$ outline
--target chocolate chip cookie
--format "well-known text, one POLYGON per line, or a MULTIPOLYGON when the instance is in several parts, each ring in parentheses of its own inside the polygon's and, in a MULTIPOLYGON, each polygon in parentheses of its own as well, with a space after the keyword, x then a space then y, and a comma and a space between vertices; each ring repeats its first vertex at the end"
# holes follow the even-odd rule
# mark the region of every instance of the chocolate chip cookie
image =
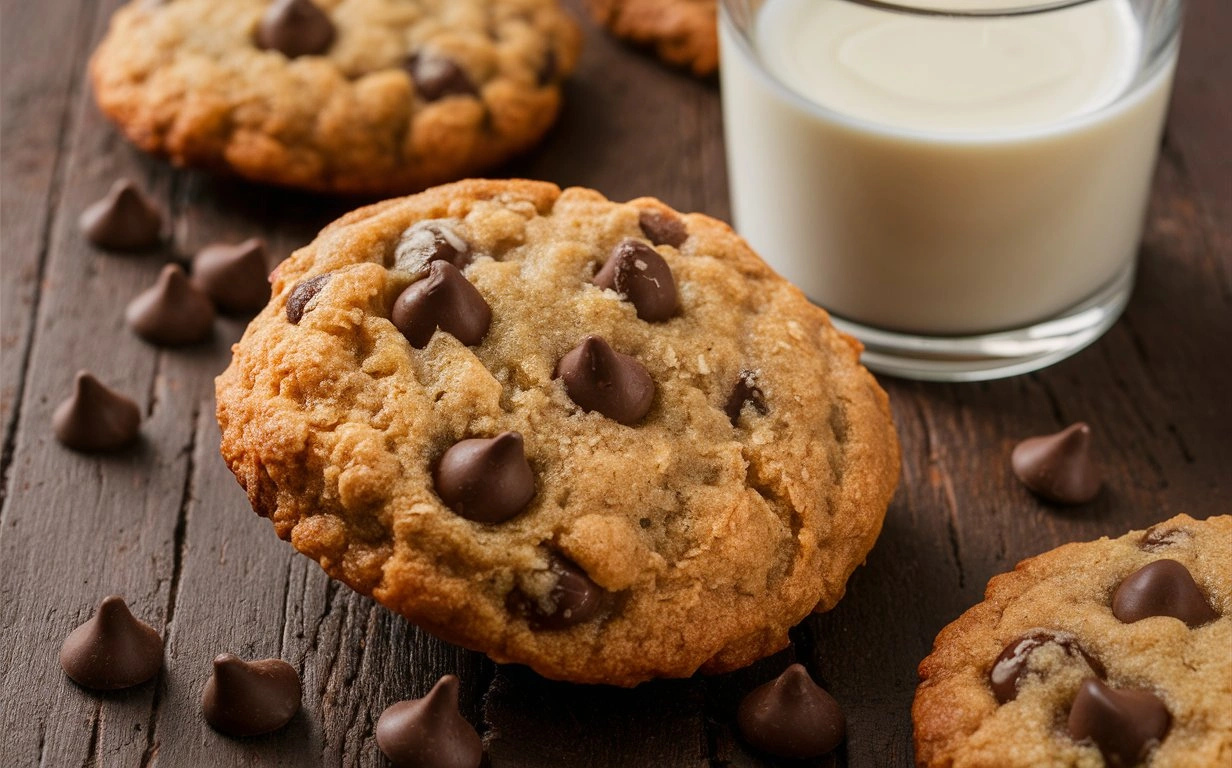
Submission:
POLYGON ((527 181, 466 181, 361 209, 333 223, 274 272, 272 301, 250 326, 216 385, 223 454, 259 514, 328 573, 446 639, 563 680, 618 684, 737 668, 787 645, 787 631, 812 611, 832 608, 876 538, 898 475, 898 449, 886 396, 858 361, 859 346, 832 328, 826 314, 768 268, 728 226, 702 215, 681 215, 652 198, 614 204, 592 191, 527 181))
POLYGON ((718 68, 717 11, 717 0, 587 0, 595 18, 617 36, 639 44, 653 47, 660 58, 671 64, 688 68, 698 76, 712 75, 718 68))
POLYGON ((984 600, 939 633, 933 653, 920 664, 921 682, 913 705, 917 763, 922 766, 1145 766, 1160 767, 1232 765, 1232 522, 1232 515, 1200 521, 1181 515, 1148 529, 1112 539, 1066 545, 1019 564, 1015 571, 991 579, 984 600))
POLYGON ((535 145, 553 122, 561 104, 561 81, 574 67, 580 44, 579 30, 554 0, 135 0, 115 13, 109 32, 92 58, 90 70, 98 105, 142 149, 169 157, 177 164, 227 170, 253 180, 328 192, 379 194, 412 191, 487 169, 535 145))

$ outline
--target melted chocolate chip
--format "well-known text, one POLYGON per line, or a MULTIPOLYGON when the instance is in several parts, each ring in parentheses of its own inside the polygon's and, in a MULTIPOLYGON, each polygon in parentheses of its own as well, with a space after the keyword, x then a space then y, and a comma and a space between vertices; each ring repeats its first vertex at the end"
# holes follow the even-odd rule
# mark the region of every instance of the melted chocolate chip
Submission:
POLYGON ((1192 628, 1214 620, 1218 615, 1211 607, 1187 568, 1176 560, 1162 559, 1148 564, 1124 579, 1115 591, 1112 602, 1112 611, 1115 617, 1126 624, 1151 617, 1168 616, 1181 620, 1192 628))
POLYGON ((53 430, 59 442, 72 449, 84 452, 102 452, 118 450, 131 444, 138 436, 141 418, 140 410, 135 402, 107 387, 87 371, 79 371, 76 376, 73 394, 57 407, 53 415, 53 430))
POLYGON ((1152 749, 1163 740, 1169 729, 1171 717, 1162 701, 1154 695, 1145 691, 1110 688, 1098 680, 1088 679, 1082 683, 1068 716, 1068 732, 1075 741, 1093 741, 1110 767, 1127 768, 1138 765, 1146 759, 1152 749))
POLYGON ((1033 630, 1007 645, 998 657, 989 673, 990 685, 998 702, 1004 704, 1016 698, 1020 681, 1029 671, 1028 659, 1034 651, 1046 644, 1056 644, 1070 657, 1083 659, 1093 672, 1101 678, 1106 674, 1103 665, 1089 655, 1072 635, 1046 630, 1033 630))
POLYGON ((247 662, 231 654, 221 654, 214 659, 213 672, 204 689, 202 699, 202 709, 205 719, 213 729, 225 735, 236 737, 256 736, 278 730, 287 724, 300 709, 302 690, 299 675, 291 665, 279 659, 269 659, 247 662))
POLYGON ((1183 542, 1192 536, 1190 531, 1180 528, 1162 528, 1158 526, 1154 526, 1145 533, 1139 543, 1141 549, 1152 552, 1156 552, 1183 542))
POLYGON ((554 48, 549 47, 546 52, 537 73, 537 84, 541 87, 546 86, 556 79, 558 72, 558 58, 554 48))
POLYGON ((179 346, 201 342, 210 337, 213 331, 215 312, 211 299, 200 289, 193 285, 178 265, 167 264, 154 285, 136 296, 127 306, 125 316, 128 325, 133 332, 150 343, 163 346, 179 346))
POLYGON ((725 411, 734 427, 738 424, 739 418, 746 405, 751 405, 760 414, 764 415, 769 412, 763 391, 755 384, 755 374, 751 371, 745 370, 740 373, 737 381, 725 405, 725 411))
POLYGON ((213 244, 205 247, 193 257, 191 281, 214 301, 220 311, 239 315, 255 313, 262 309, 270 299, 271 293, 266 262, 266 247, 264 241, 258 238, 252 238, 236 245, 224 244, 213 244))
POLYGON ((442 456, 434 473, 434 482, 437 493, 449 508, 466 519, 484 523, 498 523, 508 520, 523 511, 535 494, 535 477, 524 453, 523 438, 518 432, 504 432, 491 439, 477 438, 463 440, 450 447, 442 456))
POLYGON ((256 35, 257 45, 262 48, 276 50, 290 58, 324 53, 332 44, 336 35, 335 27, 327 14, 309 0, 274 0, 261 18, 256 35))
POLYGON ((757 749, 775 756, 794 759, 815 758, 832 751, 844 740, 846 724, 844 715, 836 700, 814 682, 801 664, 792 664, 778 678, 755 689, 742 700, 738 710, 737 723, 744 740, 757 749))
POLYGON ((633 425, 642 419, 651 408, 655 393, 655 385, 645 367, 634 357, 616 352, 600 337, 592 335, 562 357, 558 364, 555 375, 563 381, 567 393, 572 400, 586 411, 595 411, 622 424, 633 425))
POLYGON ((163 656, 163 641, 156 630, 133 616, 122 597, 111 596, 104 599, 94 616, 71 632, 62 645, 59 658, 64 671, 70 678, 83 687, 100 690, 115 690, 138 685, 154 677, 162 666, 163 656))
POLYGON ((445 261, 435 261, 430 264, 428 276, 408 286, 395 301, 391 315, 392 322, 415 348, 424 348, 429 342, 437 328, 452 335, 465 345, 472 346, 479 344, 487 334, 491 321, 491 310, 485 299, 455 266, 445 261))
POLYGON ((1092 500, 1099 492, 1102 482, 1099 471, 1092 462, 1090 453, 1091 431, 1087 424, 1079 422, 1056 434, 1029 438, 1019 443, 1013 450, 1011 461, 1014 472, 1022 483, 1039 496, 1060 504, 1080 504, 1092 500))
POLYGON ((327 273, 299 282, 292 290, 288 298, 286 306, 286 315, 289 322, 297 325, 311 308, 310 304, 320 291, 324 288, 332 276, 327 273))
POLYGON ((639 212, 639 226, 648 238, 656 245, 667 245, 678 248, 688 239, 688 232, 685 223, 673 213, 657 209, 646 209, 639 212))
POLYGON ((639 240, 625 239, 616 245, 605 264, 596 275, 593 282, 600 287, 613 290, 622 295, 634 305, 638 317, 649 322, 665 321, 677 313, 678 305, 678 295, 672 272, 664 259, 652 248, 639 240))
POLYGON ((453 60, 443 56, 431 54, 414 54, 407 59, 405 66, 412 78, 421 97, 427 101, 435 101, 451 95, 477 95, 478 89, 463 69, 453 60))
POLYGON ((425 272, 433 261, 446 261, 461 271, 473 260, 469 244, 457 232, 450 220, 436 219, 417 222, 403 232, 394 252, 394 268, 415 275, 425 272))
POLYGON ((131 180, 121 179, 115 182, 106 197, 89 206, 80 216, 79 225, 89 241, 98 247, 121 251, 133 251, 151 248, 161 242, 162 216, 158 209, 131 180))
POLYGON ((585 622, 595 616, 601 608, 605 592, 580 567, 554 555, 549 564, 549 570, 558 579, 543 601, 529 601, 527 606, 532 627, 537 629, 560 630, 585 622))
POLYGON ((479 768, 483 755, 482 742, 474 728, 461 716, 458 706, 459 679, 453 675, 443 676, 424 698, 399 702, 386 709, 379 718, 376 728, 377 745, 396 768, 479 768))

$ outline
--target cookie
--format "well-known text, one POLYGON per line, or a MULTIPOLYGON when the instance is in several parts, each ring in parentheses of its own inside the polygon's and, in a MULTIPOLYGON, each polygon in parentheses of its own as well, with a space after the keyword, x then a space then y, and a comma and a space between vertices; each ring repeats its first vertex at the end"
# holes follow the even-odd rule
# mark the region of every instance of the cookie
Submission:
POLYGON ((653 47, 660 58, 668 63, 690 69, 696 76, 711 76, 718 68, 717 11, 717 0, 587 0, 595 19, 617 36, 639 44, 653 47))
POLYGON ((1069 544, 1020 563, 1015 571, 992 578, 982 601, 940 632, 932 654, 922 662, 913 712, 917 764, 921 766, 1147 766, 1162 767, 1232 765, 1232 561, 1232 515, 1200 521, 1181 514, 1146 531, 1135 531, 1119 538, 1069 544))
POLYGON ((877 537, 898 473, 898 448, 885 394, 858 361, 859 345, 832 329, 826 314, 769 269, 727 225, 701 215, 681 215, 651 197, 617 204, 592 191, 527 181, 466 181, 362 209, 335 222, 276 270, 271 303, 250 325, 216 387, 223 455, 259 514, 334 577, 450 641, 567 681, 630 685, 647 679, 735 669, 787 645, 787 630, 813 611, 832 608, 877 537))
POLYGON ((98 105, 136 145, 180 164, 229 171, 256 181, 337 193, 386 194, 413 191, 488 169, 535 145, 553 122, 561 104, 561 80, 573 69, 581 43, 578 28, 554 0, 258 0, 136 0, 114 13, 109 32, 92 58, 90 72, 98 105))

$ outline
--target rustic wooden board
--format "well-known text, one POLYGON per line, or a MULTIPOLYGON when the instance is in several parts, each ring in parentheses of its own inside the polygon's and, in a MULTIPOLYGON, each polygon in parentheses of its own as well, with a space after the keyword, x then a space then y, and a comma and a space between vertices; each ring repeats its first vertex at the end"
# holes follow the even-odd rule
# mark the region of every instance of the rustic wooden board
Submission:
MULTIPOLYGON (((385 705, 423 694, 442 673, 462 676, 464 714, 485 734, 491 766, 762 766, 731 730, 740 696, 800 659, 840 699, 851 721, 848 744, 824 764, 905 767, 912 763, 909 710, 917 666, 938 629, 979 598, 988 577, 1059 543, 1121 532, 1184 511, 1200 517, 1232 511, 1232 146, 1232 56, 1226 47, 1232 7, 1220 0, 1192 0, 1170 122, 1144 243, 1138 288, 1125 318, 1095 346, 1046 372, 982 385, 937 385, 886 380, 902 436, 905 472, 881 539, 836 611, 804 621, 787 651, 729 676, 652 683, 631 691, 556 683, 440 642, 327 578, 253 514, 217 454, 211 378, 224 367, 243 321, 220 321, 213 341, 188 350, 159 352, 123 329, 123 306, 170 259, 183 258, 204 243, 262 235, 279 259, 357 201, 325 199, 174 170, 129 148, 94 108, 84 77, 85 62, 119 0, 3 0, 0 27, 0 402, 3 445, 0 466, 0 766, 381 765, 372 728, 385 705), (159 680, 123 693, 96 697, 66 681, 55 658, 63 636, 113 591, 125 595, 135 611, 166 633, 167 661, 159 680), (285 657, 304 675, 304 711, 287 729, 268 738, 232 742, 210 731, 198 715, 199 693, 215 653, 285 657), (1006 465, 1014 440, 1081 419, 1092 423, 1107 476, 1107 490, 1095 503, 1071 512, 1043 506, 1015 483, 1006 465), (65 451, 50 437, 49 417, 81 367, 137 398, 148 414, 141 446, 117 457, 87 457, 65 451), (76 229, 77 214, 123 174, 155 193, 170 215, 173 246, 145 256, 107 256, 87 246, 76 229)), ((654 194, 676 207, 728 217, 718 86, 676 73, 588 28, 587 49, 560 121, 542 148, 501 172, 597 188, 617 200, 654 194)))

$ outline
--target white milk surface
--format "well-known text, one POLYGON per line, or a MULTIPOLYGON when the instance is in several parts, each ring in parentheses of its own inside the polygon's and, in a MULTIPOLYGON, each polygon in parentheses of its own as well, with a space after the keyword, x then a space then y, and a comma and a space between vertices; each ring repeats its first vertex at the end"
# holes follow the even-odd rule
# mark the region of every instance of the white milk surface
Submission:
POLYGON ((845 318, 881 328, 924 334, 971 334, 1017 327, 1054 316, 1096 292, 1133 264, 1171 81, 1172 61, 1143 80, 1140 33, 1127 0, 1103 0, 1048 14, 959 20, 876 11, 844 0, 767 0, 756 17, 752 38, 760 67, 727 23, 722 27, 723 91, 735 225, 760 254, 816 301, 845 318))

